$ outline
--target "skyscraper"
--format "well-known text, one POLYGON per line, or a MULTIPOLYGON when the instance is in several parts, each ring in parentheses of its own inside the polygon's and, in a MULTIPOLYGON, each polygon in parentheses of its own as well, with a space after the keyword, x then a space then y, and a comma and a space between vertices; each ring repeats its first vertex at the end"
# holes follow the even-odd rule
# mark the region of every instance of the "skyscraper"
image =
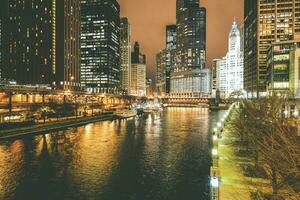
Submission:
POLYGON ((57 88, 65 89, 74 89, 80 87, 80 11, 81 7, 80 4, 80 0, 53 0, 52 5, 52 32, 53 30, 52 37, 54 38, 52 41, 52 65, 53 71, 55 78, 55 84, 57 88))
POLYGON ((131 81, 131 34, 130 25, 127 18, 123 17, 122 19, 121 17, 120 32, 120 45, 121 53, 120 51, 121 61, 121 86, 122 90, 126 93, 130 93, 131 81))
POLYGON ((2 73, 1 72, 3 67, 7 64, 6 60, 8 58, 3 55, 8 53, 7 35, 9 26, 7 26, 8 14, 8 0, 4 0, 1 2, 0 13, 0 81, 2 77, 2 73))
POLYGON ((267 50, 273 42, 279 42, 293 40, 300 40, 300 5, 298 1, 292 0, 271 1, 251 0, 245 0, 244 3, 244 58, 245 63, 244 78, 244 86, 250 97, 255 97, 259 95, 266 95, 267 75, 267 50))
POLYGON ((57 88, 66 89, 74 89, 79 87, 79 60, 80 56, 79 47, 80 40, 79 36, 80 16, 80 5, 79 0, 59 0, 37 1, 24 0, 20 1, 9 1, 7 28, 9 26, 7 38, 9 51, 3 56, 7 59, 7 64, 2 66, 3 77, 16 80, 20 84, 47 84, 57 88))
POLYGON ((120 84, 120 6, 116 0, 95 0, 91 1, 81 0, 81 9, 82 7, 81 16, 81 83, 92 91, 106 93, 115 93, 118 91, 120 84))
POLYGON ((167 53, 167 52, 165 49, 161 51, 156 55, 156 86, 157 94, 160 96, 165 96, 166 94, 166 75, 167 71, 166 66, 167 68, 167 62, 166 64, 167 58, 166 59, 167 53))
POLYGON ((267 89, 268 95, 273 96, 278 96, 294 98, 294 97, 299 98, 300 96, 300 65, 299 61, 300 55, 300 40, 296 41, 291 41, 272 43, 268 50, 267 57, 267 64, 268 84, 267 89))
POLYGON ((132 63, 133 64, 146 64, 146 55, 141 53, 139 43, 137 42, 135 42, 133 51, 131 55, 132 63))
POLYGON ((166 77, 165 75, 166 81, 166 93, 169 94, 171 89, 171 70, 174 65, 176 49, 177 30, 177 29, 176 25, 170 25, 166 26, 166 77))
POLYGON ((21 1, 9 1, 9 8, 7 25, 14 28, 9 28, 8 39, 9 52, 7 56, 8 62, 2 69, 4 78, 14 79, 20 84, 47 84, 57 88, 66 89, 74 89, 79 87, 79 56, 80 32, 79 28, 80 24, 80 5, 79 0, 57 0, 37 1, 23 0, 21 1))
POLYGON ((228 98, 231 93, 237 91, 241 91, 243 88, 243 72, 244 68, 243 61, 243 53, 241 50, 241 35, 237 25, 236 21, 234 21, 231 28, 228 39, 228 51, 226 56, 219 60, 215 60, 216 64, 217 85, 217 89, 219 89, 220 93, 223 98, 228 98))
POLYGON ((201 78, 199 74, 201 74, 201 70, 205 68, 206 52, 206 9, 199 6, 199 0, 177 0, 176 22, 177 28, 176 55, 175 64, 174 69, 172 69, 171 78, 171 93, 176 96, 183 97, 200 97, 202 92, 201 89, 201 78))
POLYGON ((146 96, 146 57, 145 55, 141 53, 139 43, 137 42, 135 42, 134 46, 134 50, 132 53, 131 77, 131 88, 130 93, 131 95, 140 96, 146 96))

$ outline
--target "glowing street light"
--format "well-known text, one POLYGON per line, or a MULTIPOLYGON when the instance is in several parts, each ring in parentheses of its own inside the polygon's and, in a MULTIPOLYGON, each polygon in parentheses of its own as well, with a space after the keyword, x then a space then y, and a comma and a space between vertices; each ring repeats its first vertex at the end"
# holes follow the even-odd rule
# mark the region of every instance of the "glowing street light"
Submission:
POLYGON ((219 129, 215 128, 213 129, 214 133, 217 133, 218 130, 219 129))
POLYGON ((212 149, 212 154, 213 156, 217 156, 218 154, 218 149, 214 149, 216 148, 212 149))
POLYGON ((284 113, 284 114, 287 118, 288 112, 288 110, 285 110, 284 113))
POLYGON ((218 136, 217 135, 213 135, 213 141, 214 141, 218 140, 218 136))
POLYGON ((219 182, 217 177, 211 177, 211 181, 210 182, 212 187, 214 188, 218 188, 219 186, 219 182))
POLYGON ((293 114, 295 116, 293 117, 298 117, 299 115, 299 111, 297 110, 295 110, 293 114))

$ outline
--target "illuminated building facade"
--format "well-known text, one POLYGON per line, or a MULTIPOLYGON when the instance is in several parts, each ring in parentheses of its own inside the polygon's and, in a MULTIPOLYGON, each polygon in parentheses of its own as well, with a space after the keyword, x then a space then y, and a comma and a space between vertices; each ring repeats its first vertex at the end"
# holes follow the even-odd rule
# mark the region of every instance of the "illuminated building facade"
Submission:
POLYGON ((116 0, 95 0, 91 1, 81 0, 81 78, 81 84, 91 91, 105 93, 117 93, 120 86, 120 6, 116 0))
POLYGON ((286 42, 280 42, 274 43, 269 47, 267 55, 267 69, 268 81, 267 90, 269 95, 274 96, 278 96, 295 97, 300 98, 300 75, 299 77, 300 71, 299 61, 300 55, 300 41, 288 41, 286 42))
POLYGON ((176 49, 177 32, 177 28, 176 25, 167 25, 166 28, 166 81, 166 93, 169 94, 171 89, 171 72, 172 68, 174 65, 176 49))
POLYGON ((220 92, 222 98, 228 98, 232 92, 239 91, 243 91, 243 73, 244 69, 243 58, 243 53, 241 49, 241 35, 237 25, 234 20, 231 30, 229 34, 228 43, 228 51, 226 56, 221 59, 216 61, 217 81, 217 88, 220 92))
POLYGON ((130 93, 131 81, 131 34, 130 25, 127 18, 123 17, 125 18, 121 18, 120 31, 120 47, 121 53, 120 51, 121 61, 121 85, 122 91, 128 94, 130 93))
POLYGON ((146 96, 146 88, 147 90, 146 81, 146 57, 145 55, 141 53, 139 43, 137 42, 135 42, 134 46, 134 50, 131 55, 132 60, 131 69, 131 87, 130 94, 136 96, 146 96))
POLYGON ((176 53, 175 64, 172 70, 171 75, 171 95, 179 97, 200 97, 204 95, 201 89, 201 70, 205 68, 206 52, 206 9, 199 6, 199 0, 177 0, 176 22, 177 30, 176 53), (177 86, 181 86, 178 88, 177 86))
POLYGON ((76 89, 80 87, 79 81, 80 55, 80 4, 79 0, 48 0, 44 1, 16 0, 10 0, 9 3, 7 26, 15 28, 10 28, 8 34, 8 45, 9 51, 7 55, 8 62, 2 69, 4 78, 16 80, 20 84, 41 84, 52 85, 52 87, 63 89, 76 89))
POLYGON ((282 42, 292 40, 300 40, 300 0, 245 0, 244 3, 244 61, 245 64, 244 68, 244 88, 248 93, 248 97, 256 97, 266 95, 267 77, 267 50, 273 42, 282 42))
POLYGON ((156 56, 156 88, 158 96, 165 96, 167 91, 166 89, 167 85, 166 87, 167 78, 166 80, 167 72, 167 50, 161 50, 156 56))

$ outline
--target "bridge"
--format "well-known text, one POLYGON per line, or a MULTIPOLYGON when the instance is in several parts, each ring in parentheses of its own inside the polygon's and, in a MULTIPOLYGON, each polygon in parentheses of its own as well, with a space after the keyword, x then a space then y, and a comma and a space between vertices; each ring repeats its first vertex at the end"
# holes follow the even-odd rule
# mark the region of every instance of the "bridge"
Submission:
POLYGON ((76 104, 84 104, 87 106, 101 106, 105 108, 111 108, 122 105, 123 106, 129 105, 137 101, 141 101, 144 99, 133 96, 125 95, 110 94, 98 93, 94 93, 82 91, 71 91, 57 90, 47 87, 19 86, 21 85, 2 85, 0 88, 0 110, 7 110, 12 113, 13 108, 27 108, 33 105, 45 104, 46 105, 51 102, 63 103, 76 104))
POLYGON ((200 97, 194 98, 190 97, 186 98, 182 97, 163 97, 165 98, 161 98, 161 102, 165 104, 174 104, 191 105, 217 105, 221 103, 222 104, 229 104, 233 101, 232 100, 228 100, 220 99, 218 100, 214 98, 200 97))

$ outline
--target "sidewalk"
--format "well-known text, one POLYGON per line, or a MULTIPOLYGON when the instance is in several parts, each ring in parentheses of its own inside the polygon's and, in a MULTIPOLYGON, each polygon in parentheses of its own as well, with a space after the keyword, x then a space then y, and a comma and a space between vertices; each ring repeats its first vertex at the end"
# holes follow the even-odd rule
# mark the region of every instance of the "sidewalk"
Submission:
POLYGON ((219 140, 219 168, 221 180, 220 193, 220 200, 250 200, 251 194, 252 192, 256 192, 258 190, 266 192, 270 192, 270 186, 269 181, 264 179, 258 178, 245 177, 240 166, 241 164, 252 163, 248 158, 240 157, 236 156, 234 152, 235 148, 231 143, 235 139, 225 130, 222 135, 222 139, 219 140))

